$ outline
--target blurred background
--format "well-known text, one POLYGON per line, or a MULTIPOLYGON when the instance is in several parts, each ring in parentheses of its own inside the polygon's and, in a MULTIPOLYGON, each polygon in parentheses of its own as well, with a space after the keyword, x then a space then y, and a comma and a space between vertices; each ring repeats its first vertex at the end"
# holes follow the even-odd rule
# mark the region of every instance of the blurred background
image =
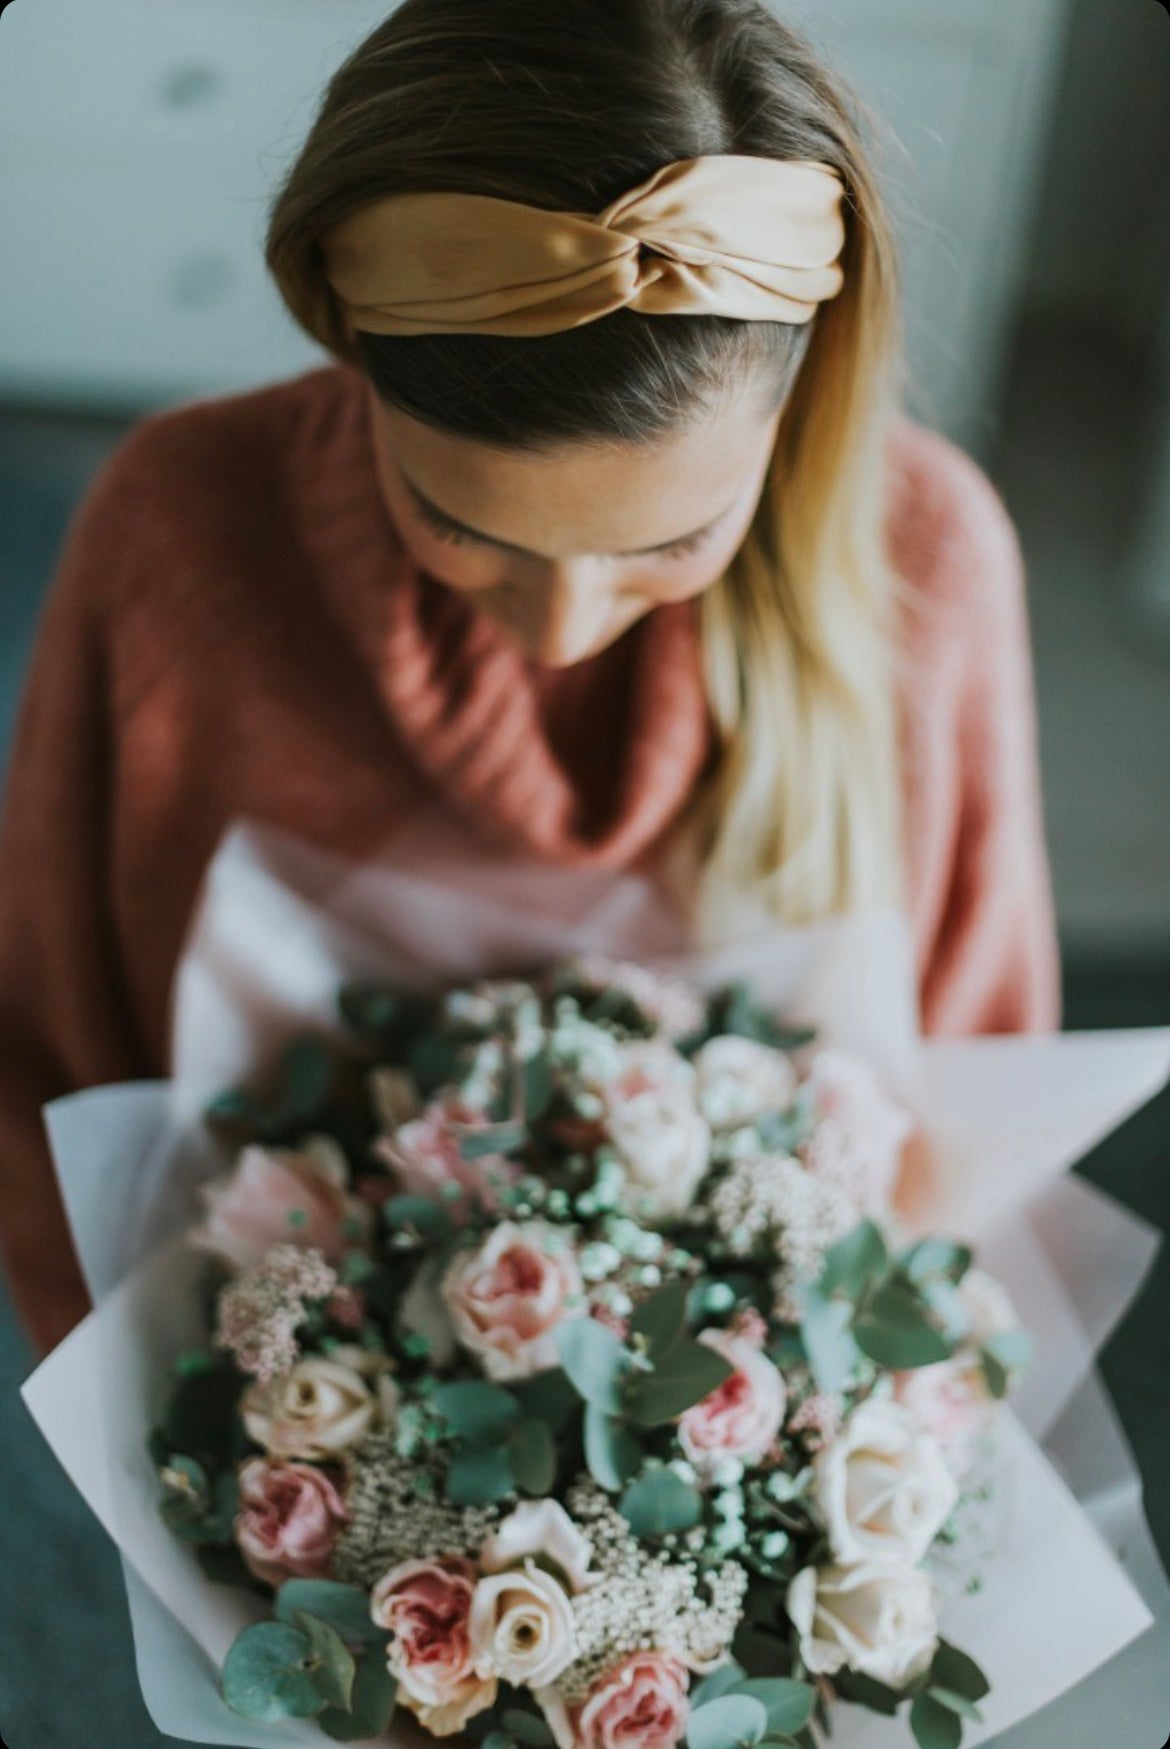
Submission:
MULTIPOLYGON (((990 473, 1016 520, 1027 561, 1047 827, 1061 930, 1067 1027, 1170 1024, 1170 16, 1160 0, 773 0, 780 14, 805 23, 882 123, 886 185, 903 241, 915 414, 964 445, 990 473)), ((290 324, 265 278, 260 247, 267 195, 302 136, 328 73, 388 9, 387 0, 182 0, 18 0, 0 7, 0 764, 2 769, 30 646, 67 523, 101 459, 143 411, 284 376, 322 361, 290 324)), ((83 1740, 128 1749, 163 1743, 137 1693, 118 1561, 48 1456, 15 1393, 31 1362, 0 1290, 0 1352, 6 1511, 0 1530, 0 1732, 17 1749, 72 1749, 83 1740)), ((1142 1469, 1151 1529, 1170 1563, 1169 1259, 1162 1254, 1141 1296, 1103 1354, 1103 1370, 1142 1469)), ((1077 1168, 1161 1227, 1170 1227, 1170 1095, 1162 1095, 1077 1168)), ((1021 1749, 1102 1742, 1077 1692, 998 1742, 1021 1749)))

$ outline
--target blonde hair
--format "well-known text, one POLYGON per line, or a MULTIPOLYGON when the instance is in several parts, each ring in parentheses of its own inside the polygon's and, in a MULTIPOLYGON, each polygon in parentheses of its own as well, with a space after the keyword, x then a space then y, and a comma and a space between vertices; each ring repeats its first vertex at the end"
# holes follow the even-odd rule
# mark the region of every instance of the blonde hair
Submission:
POLYGON ((789 924, 903 900, 892 612, 900 590, 885 551, 885 443, 903 386, 897 254, 857 119, 867 112, 803 39, 756 0, 495 0, 406 0, 352 54, 330 81, 312 131, 272 204, 265 259, 292 317, 338 360, 361 368, 383 399, 442 429, 517 449, 602 440, 644 443, 695 418, 733 386, 766 377, 782 416, 758 509, 739 551, 700 600, 703 666, 719 750, 681 825, 694 832, 701 870, 695 904, 700 937, 716 941, 726 900, 743 896, 789 924), (480 334, 349 335, 324 273, 318 240, 345 215, 393 191, 453 188, 567 210, 596 210, 666 162, 715 151, 814 159, 835 166, 845 182, 844 288, 805 327, 710 316, 647 317, 624 309, 564 332, 518 340, 480 334))

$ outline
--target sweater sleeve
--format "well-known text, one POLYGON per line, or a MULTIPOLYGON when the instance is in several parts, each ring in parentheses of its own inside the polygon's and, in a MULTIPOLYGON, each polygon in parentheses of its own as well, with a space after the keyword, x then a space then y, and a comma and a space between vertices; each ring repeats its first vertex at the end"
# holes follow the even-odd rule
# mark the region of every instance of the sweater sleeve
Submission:
POLYGON ((1059 941, 1045 834, 1025 567, 1016 528, 995 487, 970 458, 955 451, 965 505, 949 557, 954 590, 952 631, 956 639, 955 755, 958 786, 949 880, 939 928, 922 987, 922 1025, 928 1035, 955 1035, 1052 1031, 1061 1025, 1062 998, 1059 941))
POLYGON ((146 1072, 133 1025, 109 911, 110 807, 117 753, 104 604, 128 543, 125 463, 103 470, 73 519, 41 614, 19 704, 0 817, 0 1250, 17 1314, 42 1359, 90 1309, 57 1184, 41 1109, 47 1101, 87 1086, 138 1077, 146 1072))

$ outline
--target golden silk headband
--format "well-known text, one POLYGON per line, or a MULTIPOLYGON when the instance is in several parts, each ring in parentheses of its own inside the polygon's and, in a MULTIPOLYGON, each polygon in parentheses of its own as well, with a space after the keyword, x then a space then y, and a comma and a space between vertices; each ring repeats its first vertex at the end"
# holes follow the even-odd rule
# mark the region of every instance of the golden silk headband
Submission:
POLYGON ((645 314, 709 314, 801 324, 811 319, 818 303, 837 295, 844 277, 837 260, 844 242, 843 183, 835 169, 811 160, 784 160, 729 154, 690 158, 666 165, 592 217, 462 192, 421 192, 388 196, 349 215, 321 239, 327 276, 351 329, 386 335, 468 331, 525 337, 576 327, 626 305, 645 314))

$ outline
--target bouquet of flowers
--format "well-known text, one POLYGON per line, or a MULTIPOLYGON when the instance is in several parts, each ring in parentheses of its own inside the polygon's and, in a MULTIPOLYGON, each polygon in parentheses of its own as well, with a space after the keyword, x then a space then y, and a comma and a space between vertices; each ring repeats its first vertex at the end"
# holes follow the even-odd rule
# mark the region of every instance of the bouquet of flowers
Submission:
POLYGON ((94 1309, 21 1386, 48 1445, 120 1551, 142 1698, 164 1734, 245 1749, 312 1749, 324 1736, 382 1749, 457 1730, 487 1746, 815 1743, 832 1728, 834 1749, 984 1742, 1068 1693, 1151 1741, 1165 1709, 1158 1645, 1170 1629, 1170 1593, 1141 1511, 1141 1481, 1092 1361, 1139 1287, 1161 1235, 1067 1167, 1167 1080, 1170 1027, 1024 1038, 920 1038, 911 944, 900 914, 855 915, 790 930, 751 915, 729 920, 723 944, 698 951, 644 877, 427 854, 416 870, 400 837, 358 867, 258 822, 237 822, 215 852, 174 980, 167 1078, 83 1089, 43 1108, 53 1163, 94 1309))
POLYGON ((207 1113, 235 1150, 232 1168, 202 1187, 206 1218, 188 1237, 207 1257, 208 1344, 180 1354, 150 1449, 160 1475, 162 1518, 217 1578, 251 1585, 272 1607, 231 1644, 220 1678, 227 1705, 250 1720, 313 1719, 333 1739, 376 1738, 400 1705, 436 1737, 469 1731, 493 1748, 658 1749, 813 1744, 839 1697, 892 1716, 904 1701, 922 1749, 955 1745, 989 1685, 979 1666, 938 1631, 948 1548, 988 1490, 995 1411, 1029 1357, 1008 1293, 957 1240, 903 1232, 892 1198, 913 1119, 861 1057, 783 1026, 743 981, 712 992, 595 955, 562 960, 538 980, 477 980, 424 999, 370 983, 341 990, 347 1049, 305 1035, 291 1043, 274 1100, 234 1086, 207 1113))

